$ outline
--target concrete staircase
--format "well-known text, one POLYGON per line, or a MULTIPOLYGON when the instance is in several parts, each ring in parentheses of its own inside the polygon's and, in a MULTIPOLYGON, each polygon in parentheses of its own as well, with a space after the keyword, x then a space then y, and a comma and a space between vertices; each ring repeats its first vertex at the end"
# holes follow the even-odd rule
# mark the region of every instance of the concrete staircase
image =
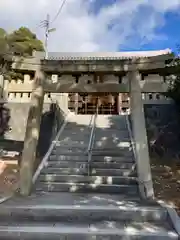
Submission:
POLYGON ((17 197, 6 202, 0 206, 0 239, 47 239, 88 240, 92 239, 105 240, 112 240, 121 239, 125 240, 134 239, 153 240, 160 239, 164 240, 173 239, 178 239, 178 235, 169 216, 167 209, 156 202, 152 200, 142 200, 139 192, 136 166, 130 138, 127 126, 126 116, 89 116, 86 115, 70 117, 62 133, 56 142, 36 181, 33 194, 29 197, 24 199, 17 197))

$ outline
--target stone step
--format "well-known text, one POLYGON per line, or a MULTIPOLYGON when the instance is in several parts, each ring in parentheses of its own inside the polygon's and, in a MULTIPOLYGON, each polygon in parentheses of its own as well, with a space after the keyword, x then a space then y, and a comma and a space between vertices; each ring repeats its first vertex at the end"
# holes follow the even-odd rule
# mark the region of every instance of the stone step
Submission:
POLYGON ((76 183, 77 184, 71 183, 51 182, 37 182, 34 187, 35 187, 36 191, 53 192, 64 192, 83 193, 109 193, 114 194, 116 193, 121 194, 125 193, 128 195, 135 195, 139 193, 138 190, 138 185, 126 185, 98 184, 94 184, 76 183))
POLYGON ((91 159, 92 159, 92 162, 96 162, 94 161, 101 162, 127 162, 132 163, 136 162, 134 160, 134 158, 127 156, 126 157, 120 156, 107 156, 109 155, 103 156, 99 156, 93 155, 91 159))
POLYGON ((119 157, 117 156, 122 157, 122 156, 127 157, 132 157, 134 156, 133 151, 129 151, 129 149, 124 149, 122 148, 117 150, 116 148, 116 150, 108 149, 94 149, 93 147, 92 151, 92 155, 95 156, 114 156, 119 157))
POLYGON ((31 224, 32 221, 39 222, 43 221, 44 223, 49 222, 75 222, 73 223, 81 222, 100 221, 104 220, 109 221, 128 221, 130 220, 139 222, 152 221, 167 221, 168 215, 166 209, 161 207, 158 205, 153 203, 143 202, 131 200, 123 201, 119 201, 118 204, 115 202, 105 202, 103 198, 101 202, 96 198, 93 199, 93 204, 89 201, 81 201, 82 197, 76 198, 76 202, 72 199, 68 200, 68 198, 64 199, 61 195, 55 204, 50 201, 47 203, 42 201, 41 203, 30 202, 30 204, 25 202, 20 204, 6 205, 0 208, 1 213, 0 218, 0 223, 6 221, 11 217, 11 221, 24 222, 27 218, 31 224))
POLYGON ((107 136, 109 137, 113 135, 116 136, 120 135, 119 136, 123 135, 124 136, 128 136, 129 138, 129 133, 128 128, 121 129, 105 128, 100 128, 96 127, 95 130, 96 137, 97 136, 107 136))
POLYGON ((64 148, 65 146, 65 148, 69 147, 76 148, 83 148, 88 149, 89 141, 90 140, 83 142, 84 141, 79 142, 81 141, 77 142, 69 141, 64 142, 66 141, 59 143, 61 144, 56 145, 56 147, 64 148))
POLYGON ((38 176, 38 181, 57 182, 64 182, 77 183, 96 184, 100 183, 103 184, 137 184, 137 178, 133 177, 128 177, 110 176, 90 176, 72 175, 67 175, 49 174, 40 174, 39 178, 38 176))
MULTIPOLYGON (((92 156, 92 162, 96 162, 94 161, 101 162, 125 162, 134 163, 134 159, 132 157, 112 156, 92 156)), ((70 161, 87 162, 88 158, 88 156, 77 155, 57 155, 53 154, 49 157, 49 161, 70 161)))
POLYGON ((47 162, 46 166, 56 168, 58 167, 63 168, 74 168, 72 167, 78 168, 82 167, 82 165, 86 168, 90 167, 93 168, 112 169, 132 169, 134 165, 133 163, 115 162, 109 162, 111 163, 105 162, 95 162, 91 161, 89 165, 87 161, 86 162, 68 161, 51 161, 47 162))
MULTIPOLYGON (((127 176, 125 177, 132 176, 136 176, 136 174, 135 172, 128 169, 99 169, 91 168, 90 171, 90 175, 93 176, 127 176)), ((47 167, 43 169, 41 173, 51 174, 68 175, 88 175, 88 170, 82 166, 82 168, 52 168, 47 167)))
MULTIPOLYGON (((97 149, 93 148, 92 151, 92 155, 101 156, 108 156, 106 155, 113 156, 133 156, 133 151, 128 148, 124 148, 118 147, 120 148, 104 148, 106 149, 95 148, 97 149)), ((69 154, 84 153, 88 150, 87 149, 86 147, 82 147, 64 146, 55 146, 52 152, 52 154, 58 154, 56 155, 63 154, 69 154)))
POLYGON ((65 129, 72 129, 84 131, 90 129, 91 129, 92 125, 93 124, 85 124, 88 122, 85 122, 81 124, 82 123, 73 122, 69 122, 69 124, 67 128, 65 129))
POLYGON ((79 130, 84 131, 90 128, 90 125, 89 124, 87 125, 76 124, 75 122, 75 124, 72 122, 68 122, 66 126, 65 125, 65 129, 72 129, 73 127, 73 130, 79 130))
POLYGON ((80 143, 78 147, 70 146, 72 145, 63 146, 59 145, 61 146, 55 145, 53 150, 59 151, 63 151, 61 150, 66 151, 68 150, 68 151, 72 150, 73 151, 77 151, 81 150, 82 151, 86 149, 86 147, 82 146, 81 147, 80 143))
POLYGON ((68 121, 72 126, 79 127, 89 127, 91 124, 93 120, 93 117, 92 116, 90 117, 85 116, 81 115, 82 116, 77 116, 79 117, 75 116, 71 117, 68 121))
POLYGON ((129 142, 131 140, 129 134, 125 131, 118 134, 117 132, 113 133, 115 132, 110 132, 106 133, 102 132, 100 135, 100 133, 96 133, 96 129, 95 132, 95 141, 103 141, 101 140, 107 141, 109 140, 110 141, 114 140, 119 141, 125 141, 126 138, 129 142))
POLYGON ((113 132, 114 129, 116 131, 126 129, 124 130, 128 130, 127 126, 126 121, 122 121, 124 122, 120 122, 118 125, 114 125, 110 126, 110 128, 113 132))
POLYGON ((115 143, 123 142, 124 141, 131 142, 131 140, 129 136, 130 135, 124 134, 126 135, 121 134, 117 135, 117 134, 110 133, 109 135, 109 133, 100 135, 96 134, 96 133, 95 131, 94 138, 94 142, 98 142, 115 143))
POLYGON ((87 119, 85 124, 81 124, 77 122, 76 123, 76 119, 71 119, 71 121, 67 121, 67 125, 64 127, 67 128, 69 127, 70 128, 74 127, 72 128, 79 129, 85 129, 89 128, 90 124, 90 120, 87 121, 87 119), (87 123, 88 121, 88 125, 87 123))
POLYGON ((87 147, 80 147, 76 148, 78 147, 64 146, 59 146, 61 147, 55 146, 52 152, 52 154, 69 154, 80 153, 85 154, 83 153, 87 152, 87 147))
POLYGON ((86 140, 87 141, 90 137, 90 133, 86 134, 88 135, 81 134, 77 132, 77 133, 73 135, 73 133, 72 135, 70 131, 69 133, 62 133, 59 138, 57 142, 56 140, 57 143, 65 139, 73 140, 78 141, 82 141, 86 140))
POLYGON ((87 150, 87 148, 78 149, 76 148, 74 149, 62 148, 62 151, 61 149, 57 150, 55 148, 52 152, 52 155, 61 156, 61 155, 72 156, 76 155, 76 156, 80 155, 81 156, 86 156, 88 155, 87 150))
POLYGON ((163 223, 155 223, 146 222, 140 223, 129 221, 131 222, 103 221, 94 222, 77 224, 71 223, 38 223, 40 224, 26 222, 18 224, 19 223, 6 225, 5 223, 0 225, 0 239, 17 240, 21 239, 26 240, 37 240, 42 239, 47 240, 51 239, 56 240, 66 239, 67 240, 94 240, 92 239, 100 240, 104 239, 111 240, 124 240, 126 239, 131 240, 136 239, 147 240, 151 239, 156 240, 165 240, 178 239, 178 235, 172 229, 168 224, 163 223))
POLYGON ((111 141, 107 140, 103 140, 97 141, 93 144, 93 148, 96 149, 100 149, 98 150, 105 149, 113 149, 118 150, 120 148, 131 148, 131 144, 132 145, 130 140, 128 141, 123 141, 118 139, 118 140, 111 141))
POLYGON ((73 127, 69 128, 70 129, 66 128, 63 130, 61 137, 60 135, 60 139, 62 136, 69 136, 67 137, 73 136, 78 134, 83 137, 84 135, 84 137, 88 137, 89 136, 91 132, 91 128, 83 130, 79 129, 73 129, 73 127))
POLYGON ((86 155, 87 156, 83 155, 85 156, 81 155, 73 155, 75 154, 71 155, 62 155, 64 154, 58 155, 53 154, 49 157, 49 161, 80 161, 84 162, 85 160, 85 163, 88 159, 88 156, 86 155))
POLYGON ((120 136, 120 134, 121 136, 124 132, 126 136, 129 136, 129 134, 127 126, 123 126, 120 128, 115 128, 115 127, 113 128, 109 127, 111 128, 106 128, 100 127, 96 125, 95 130, 96 135, 102 136, 106 135, 107 137, 109 133, 110 134, 109 137, 111 134, 115 134, 120 136))
POLYGON ((148 200, 147 201, 140 198, 140 195, 136 196, 126 196, 126 194, 107 194, 91 193, 87 194, 75 193, 40 193, 33 192, 30 196, 22 198, 22 197, 18 195, 18 194, 6 201, 0 204, 0 211, 1 213, 1 209, 7 206, 11 206, 32 205, 40 205, 42 204, 47 205, 51 204, 52 205, 62 205, 60 204, 66 205, 70 205, 74 204, 78 205, 82 203, 82 204, 101 205, 113 204, 118 205, 122 205, 127 202, 129 203, 132 202, 135 204, 144 204, 148 203, 155 204, 155 206, 159 205, 157 202, 148 200))
POLYGON ((96 152, 103 152, 107 153, 105 152, 110 152, 114 153, 115 151, 115 153, 120 151, 131 152, 132 152, 132 147, 128 145, 129 146, 120 146, 112 147, 106 146, 106 148, 100 147, 93 147, 93 151, 96 152))
POLYGON ((89 143, 89 138, 86 140, 82 138, 81 140, 72 140, 72 139, 68 137, 68 138, 62 140, 57 142, 57 140, 55 146, 57 147, 66 145, 76 147, 78 148, 80 145, 80 147, 85 145, 85 147, 87 147, 89 143))
POLYGON ((60 136, 58 140, 56 140, 56 144, 57 142, 56 146, 57 145, 62 142, 63 141, 81 141, 85 142, 89 141, 90 136, 90 132, 88 135, 84 135, 77 133, 74 135, 72 135, 69 133, 70 134, 66 133, 61 135, 60 136))
POLYGON ((91 133, 91 129, 85 132, 76 131, 72 131, 72 128, 71 130, 67 130, 63 131, 58 140, 60 140, 68 137, 69 138, 75 139, 78 135, 79 136, 78 139, 80 138, 81 140, 85 138, 86 139, 88 139, 91 133))
POLYGON ((129 136, 129 134, 128 127, 126 126, 122 126, 119 128, 114 127, 104 128, 100 126, 95 125, 97 126, 95 126, 95 131, 97 134, 98 135, 104 135, 106 134, 108 136, 107 134, 110 134, 111 136, 111 132, 113 134, 120 135, 125 132, 128 133, 125 135, 129 136))
POLYGON ((77 142, 77 143, 82 141, 84 142, 88 140, 89 140, 90 136, 90 134, 89 134, 86 136, 80 135, 81 134, 77 135, 71 136, 65 135, 60 135, 59 139, 55 141, 57 144, 57 145, 61 143, 62 142, 68 141, 77 142))

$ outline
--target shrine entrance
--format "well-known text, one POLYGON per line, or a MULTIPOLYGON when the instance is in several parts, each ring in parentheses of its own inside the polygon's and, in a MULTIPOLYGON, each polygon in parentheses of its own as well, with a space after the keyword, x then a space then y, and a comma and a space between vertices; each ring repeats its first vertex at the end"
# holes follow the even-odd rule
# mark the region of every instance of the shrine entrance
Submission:
POLYGON ((117 115, 119 114, 118 109, 118 94, 106 93, 90 93, 92 94, 84 93, 77 94, 72 93, 74 94, 69 94, 69 109, 77 114, 93 114, 98 113, 96 114, 111 115, 117 115))

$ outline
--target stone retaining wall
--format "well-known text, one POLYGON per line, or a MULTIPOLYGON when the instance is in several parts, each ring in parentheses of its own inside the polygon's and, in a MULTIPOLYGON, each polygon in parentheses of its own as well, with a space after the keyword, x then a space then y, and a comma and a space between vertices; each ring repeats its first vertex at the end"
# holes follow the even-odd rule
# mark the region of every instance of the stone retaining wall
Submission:
POLYGON ((157 154, 162 157, 175 156, 180 152, 179 146, 180 142, 180 138, 179 121, 178 111, 175 104, 163 105, 159 104, 153 105, 147 104, 149 105, 144 105, 145 112, 146 124, 148 138, 150 150, 151 155, 152 154, 157 154))

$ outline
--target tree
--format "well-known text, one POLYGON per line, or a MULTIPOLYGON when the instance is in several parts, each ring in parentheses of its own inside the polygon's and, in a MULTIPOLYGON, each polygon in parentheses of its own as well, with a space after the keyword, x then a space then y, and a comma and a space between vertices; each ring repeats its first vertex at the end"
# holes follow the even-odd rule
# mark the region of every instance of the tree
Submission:
POLYGON ((4 70, 6 60, 8 60, 7 57, 9 50, 7 38, 7 34, 5 30, 1 28, 0 29, 0 73, 5 71, 4 70))
POLYGON ((22 27, 17 30, 9 34, 4 30, 5 29, 0 28, 0 73, 6 75, 7 78, 18 78, 22 76, 19 74, 17 74, 10 70, 10 68, 12 56, 25 56, 23 57, 31 56, 34 50, 40 51, 44 51, 44 49, 42 41, 38 40, 35 34, 31 32, 28 28, 24 27, 22 27))
POLYGON ((170 72, 174 74, 170 75, 169 87, 169 91, 168 91, 167 95, 173 99, 180 110, 180 61, 179 57, 175 56, 174 55, 174 59, 168 64, 168 68, 170 68, 170 72))
POLYGON ((27 56, 31 56, 33 51, 33 50, 42 51, 44 50, 43 43, 39 40, 37 38, 35 34, 31 32, 28 28, 22 27, 8 35, 8 44, 10 48, 14 54, 15 55, 27 56))
POLYGON ((0 55, 2 55, 6 50, 7 52, 7 43, 6 38, 7 34, 5 30, 1 28, 0 29, 0 55))

